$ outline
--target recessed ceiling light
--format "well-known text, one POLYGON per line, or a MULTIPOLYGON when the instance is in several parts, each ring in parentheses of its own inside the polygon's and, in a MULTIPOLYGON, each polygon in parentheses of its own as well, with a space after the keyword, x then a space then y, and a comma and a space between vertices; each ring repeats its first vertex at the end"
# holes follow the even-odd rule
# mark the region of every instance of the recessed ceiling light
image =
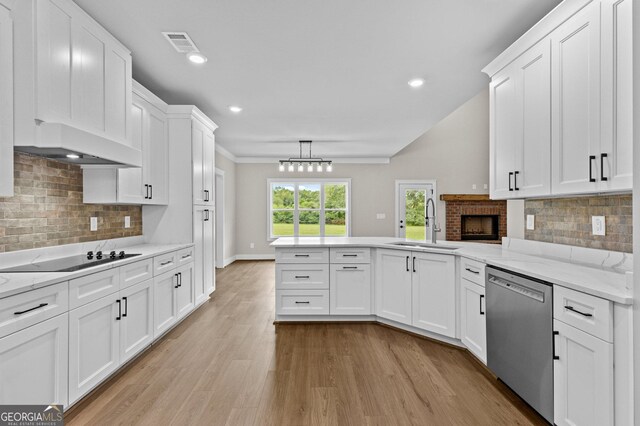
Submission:
POLYGON ((233 105, 228 107, 231 112, 235 113, 239 113, 243 110, 242 108, 238 106, 233 106, 233 105))
POLYGON ((79 155, 75 154, 67 154, 66 157, 70 159, 78 159, 80 158, 79 155))
POLYGON ((416 78, 411 80, 407 83, 413 88, 418 88, 422 86, 423 86, 424 82, 425 82, 424 79, 420 78, 416 78))
POLYGON ((199 64, 203 64, 208 61, 207 57, 202 54, 198 52, 188 52, 186 56, 192 63, 199 64))

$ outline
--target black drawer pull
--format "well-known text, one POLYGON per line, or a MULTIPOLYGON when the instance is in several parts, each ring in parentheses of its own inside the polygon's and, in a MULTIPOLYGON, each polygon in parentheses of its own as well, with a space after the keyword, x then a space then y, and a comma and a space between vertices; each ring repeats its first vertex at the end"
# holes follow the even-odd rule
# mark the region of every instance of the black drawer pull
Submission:
POLYGON ((356 270, 359 268, 356 266, 343 266, 343 270, 356 270))
POLYGON ((567 306, 569 305, 563 307, 568 310, 576 313, 586 317, 591 317, 594 315, 587 313, 582 312, 578 310, 577 310, 571 306, 567 306))
POLYGON ((560 358, 560 357, 556 355, 555 348, 555 336, 559 335, 559 332, 557 331, 553 331, 553 342, 552 346, 553 360, 559 360, 560 358))
POLYGON ((304 275, 306 276, 299 275, 301 276, 295 276, 296 279, 308 279, 311 277, 308 275, 304 275))
POLYGON ((346 257, 358 257, 358 255, 356 254, 344 254, 341 256, 346 257))
POLYGON ((294 257, 305 257, 307 258, 311 256, 308 254, 295 254, 294 257))
POLYGON ((297 301, 294 303, 299 304, 310 304, 310 302, 308 301, 297 301))
POLYGON ((478 274, 481 272, 473 270, 469 268, 465 268, 466 271, 476 274, 478 274))
POLYGON ((44 307, 48 305, 48 303, 41 303, 39 305, 23 311, 14 312, 14 315, 19 315, 38 309, 44 307))
POLYGON ((171 260, 168 261, 164 262, 161 262, 160 266, 165 266, 174 262, 171 260))
POLYGON ((191 254, 186 254, 181 257, 183 259, 185 259, 191 257, 191 254))

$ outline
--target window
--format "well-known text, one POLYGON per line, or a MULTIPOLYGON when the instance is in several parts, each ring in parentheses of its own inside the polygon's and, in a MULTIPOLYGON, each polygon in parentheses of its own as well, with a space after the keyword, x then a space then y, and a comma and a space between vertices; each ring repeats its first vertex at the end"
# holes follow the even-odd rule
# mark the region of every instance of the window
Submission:
POLYGON ((350 198, 350 180, 312 179, 293 181, 277 180, 269 180, 268 186, 269 194, 269 238, 273 239, 284 236, 350 236, 349 212, 350 198))

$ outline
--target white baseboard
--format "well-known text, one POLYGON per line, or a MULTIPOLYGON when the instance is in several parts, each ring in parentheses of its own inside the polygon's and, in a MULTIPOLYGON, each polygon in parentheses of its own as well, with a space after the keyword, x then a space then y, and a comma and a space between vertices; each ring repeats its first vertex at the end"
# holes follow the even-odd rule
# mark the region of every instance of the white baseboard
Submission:
POLYGON ((275 260, 275 254, 239 254, 235 256, 236 261, 237 260, 275 260))
POLYGON ((236 261, 236 256, 232 256, 232 257, 224 259, 222 267, 223 268, 231 264, 236 261))

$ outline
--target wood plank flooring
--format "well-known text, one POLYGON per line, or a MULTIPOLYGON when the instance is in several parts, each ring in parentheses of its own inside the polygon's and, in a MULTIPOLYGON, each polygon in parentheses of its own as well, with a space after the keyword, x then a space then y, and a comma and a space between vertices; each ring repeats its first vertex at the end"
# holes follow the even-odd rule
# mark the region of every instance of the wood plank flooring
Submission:
POLYGON ((169 333, 149 350, 65 416, 67 425, 91 424, 192 425, 541 425, 547 424, 504 385, 493 378, 465 351, 374 324, 352 324, 274 325, 274 263, 269 261, 237 262, 217 273, 217 290, 211 300, 169 333))

